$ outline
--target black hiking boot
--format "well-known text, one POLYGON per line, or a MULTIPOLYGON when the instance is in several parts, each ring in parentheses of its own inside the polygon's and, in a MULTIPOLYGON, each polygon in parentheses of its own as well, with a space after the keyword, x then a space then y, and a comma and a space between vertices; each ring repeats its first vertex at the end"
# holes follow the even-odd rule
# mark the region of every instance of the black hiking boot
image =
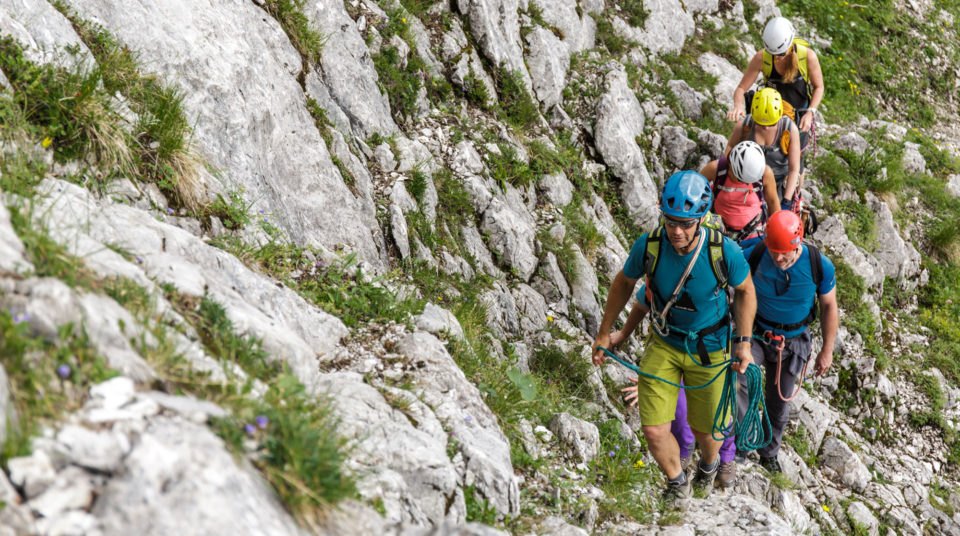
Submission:
POLYGON ((765 468, 768 472, 773 473, 782 473, 782 469, 780 465, 776 456, 772 457, 766 457, 760 456, 760 465, 765 468))
POLYGON ((702 465, 702 460, 697 464, 696 473, 693 479, 693 486, 694 490, 698 496, 705 498, 709 495, 713 488, 715 479, 717 475, 720 466, 719 461, 715 461, 712 470, 709 472, 705 471, 702 465))

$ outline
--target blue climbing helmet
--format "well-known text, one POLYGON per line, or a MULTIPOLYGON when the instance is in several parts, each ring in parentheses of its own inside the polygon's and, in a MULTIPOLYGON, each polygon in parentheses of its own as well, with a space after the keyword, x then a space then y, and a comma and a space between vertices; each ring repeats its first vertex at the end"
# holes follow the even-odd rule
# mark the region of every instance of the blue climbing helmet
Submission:
POLYGON ((699 218, 707 214, 712 204, 712 191, 709 181, 697 171, 685 170, 676 173, 669 177, 664 186, 661 201, 661 211, 665 214, 673 217, 686 219, 699 218))

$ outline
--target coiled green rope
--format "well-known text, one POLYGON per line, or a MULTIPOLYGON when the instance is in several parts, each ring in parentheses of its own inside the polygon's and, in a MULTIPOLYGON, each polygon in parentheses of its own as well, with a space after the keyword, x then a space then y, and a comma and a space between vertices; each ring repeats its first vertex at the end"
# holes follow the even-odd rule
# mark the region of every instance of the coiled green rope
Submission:
MULTIPOLYGON (((772 428, 764 405, 763 374, 758 365, 751 363, 746 370, 748 405, 743 420, 737 419, 737 375, 728 367, 724 367, 709 381, 704 384, 696 386, 682 385, 654 375, 640 371, 636 365, 622 359, 605 347, 598 346, 604 353, 615 361, 638 374, 686 390, 700 389, 709 386, 721 376, 725 374, 723 391, 715 416, 712 434, 714 440, 722 441, 735 433, 737 450, 748 451, 766 446, 772 439, 772 428)), ((726 365, 732 363, 734 359, 728 359, 719 364, 726 365)))

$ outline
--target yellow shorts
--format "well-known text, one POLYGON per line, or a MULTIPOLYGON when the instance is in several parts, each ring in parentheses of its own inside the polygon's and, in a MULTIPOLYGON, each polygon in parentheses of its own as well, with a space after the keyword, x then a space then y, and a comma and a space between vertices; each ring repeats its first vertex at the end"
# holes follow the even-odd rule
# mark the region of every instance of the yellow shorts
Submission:
MULTIPOLYGON (((643 355, 638 365, 641 371, 679 384, 682 378, 684 386, 702 385, 708 382, 723 369, 729 368, 729 363, 719 367, 708 368, 699 365, 692 360, 686 351, 677 349, 656 335, 651 335, 647 342, 643 355)), ((638 379, 638 409, 642 424, 653 426, 674 421, 679 388, 661 381, 640 375, 638 379)), ((692 429, 698 432, 709 434, 713 428, 715 416, 722 394, 725 378, 721 376, 706 388, 686 390, 688 414, 687 419, 692 429)), ((723 349, 710 353, 711 363, 719 363, 724 360, 723 349)), ((690 348, 695 353, 697 349, 690 348)))

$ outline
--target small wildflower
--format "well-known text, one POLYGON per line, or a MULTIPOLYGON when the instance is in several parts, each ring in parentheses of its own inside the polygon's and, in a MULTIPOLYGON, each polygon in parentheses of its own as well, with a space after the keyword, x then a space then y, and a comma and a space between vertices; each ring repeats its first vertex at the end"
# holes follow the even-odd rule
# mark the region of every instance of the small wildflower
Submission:
POLYGON ((60 378, 67 378, 71 371, 69 365, 64 364, 57 366, 57 373, 60 378))
POLYGON ((138 256, 136 256, 135 259, 137 263, 142 263, 143 261, 142 257, 138 256))
POLYGON ((261 209, 257 212, 261 215, 265 214, 265 211, 262 209, 261 209))
POLYGON ((19 313, 13 316, 13 320, 14 324, 19 324, 25 322, 29 320, 29 314, 26 312, 22 312, 24 313, 19 313))
POLYGON ((43 148, 47 148, 51 145, 53 140, 49 137, 45 137, 42 141, 41 144, 43 148))
POLYGON ((620 446, 619 445, 615 445, 614 449, 618 451, 620 450, 620 446))
POLYGON ((634 466, 636 468, 641 468, 645 466, 645 463, 641 460, 638 459, 635 463, 634 466))
POLYGON ((821 506, 824 511, 829 513, 830 511, 830 507, 827 505, 825 504, 821 506))
POLYGON ((465 418, 466 423, 467 422, 471 422, 471 416, 467 415, 465 418))
POLYGON ((168 207, 166 211, 168 215, 172 215, 174 212, 174 210, 173 209, 168 207))
POLYGON ((244 427, 245 433, 251 436, 255 434, 257 430, 255 425, 250 423, 247 423, 244 427))
POLYGON ((610 450, 608 453, 608 456, 612 458, 613 456, 614 458, 616 454, 614 450, 610 450))
POLYGON ((869 431, 868 431, 871 437, 871 439, 874 439, 877 433, 875 428, 870 428, 869 431))
POLYGON ((407 19, 403 18, 400 20, 405 23, 407 21, 405 20, 407 19))
POLYGON ((255 418, 255 422, 256 426, 260 429, 264 429, 268 426, 269 422, 268 418, 264 415, 260 415, 255 418))
POLYGON ((438 295, 437 300, 442 302, 443 300, 443 296, 439 296, 438 295))
POLYGON ((547 317, 547 321, 549 322, 553 322, 554 320, 554 318, 552 316, 548 315, 547 317))

